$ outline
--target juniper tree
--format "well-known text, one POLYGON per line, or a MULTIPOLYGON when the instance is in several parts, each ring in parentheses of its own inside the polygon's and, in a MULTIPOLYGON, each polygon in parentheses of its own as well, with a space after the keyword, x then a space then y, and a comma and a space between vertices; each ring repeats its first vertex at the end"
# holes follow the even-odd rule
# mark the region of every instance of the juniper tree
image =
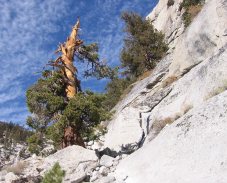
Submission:
MULTIPOLYGON (((74 144, 83 145, 83 140, 80 134, 85 131, 84 124, 90 120, 90 127, 105 118, 102 118, 100 112, 106 113, 101 104, 97 103, 100 106, 96 106, 91 102, 96 102, 102 98, 95 94, 82 93, 79 79, 77 78, 78 71, 74 64, 74 59, 75 57, 77 62, 84 62, 91 66, 84 72, 84 77, 93 76, 98 78, 109 77, 113 74, 111 69, 103 62, 99 60, 98 47, 96 43, 85 45, 83 41, 78 36, 80 24, 79 19, 71 31, 71 33, 65 43, 59 45, 59 47, 55 53, 60 54, 57 59, 49 62, 48 65, 53 66, 54 70, 48 70, 43 72, 43 77, 34 85, 29 88, 27 92, 27 104, 29 109, 33 116, 30 116, 27 121, 28 125, 40 131, 43 129, 49 128, 48 132, 51 132, 50 136, 55 140, 62 142, 62 147, 74 144), (97 99, 96 101, 91 99, 92 97, 97 99), (83 104, 87 104, 86 107, 82 107, 83 104), (97 115, 95 119, 93 115, 97 115), (79 101, 81 103, 75 103, 79 101)), ((109 116, 104 114, 103 116, 109 116)))

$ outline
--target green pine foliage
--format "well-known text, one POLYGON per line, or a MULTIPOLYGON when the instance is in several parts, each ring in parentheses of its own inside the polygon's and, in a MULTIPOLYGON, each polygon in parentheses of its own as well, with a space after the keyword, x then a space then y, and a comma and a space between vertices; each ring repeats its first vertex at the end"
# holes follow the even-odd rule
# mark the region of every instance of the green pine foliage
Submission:
POLYGON ((64 110, 66 103, 65 105, 65 100, 64 79, 61 74, 60 72, 54 71, 52 72, 48 71, 44 71, 43 74, 45 76, 38 80, 39 81, 28 89, 26 94, 27 100, 27 105, 29 110, 33 115, 28 117, 27 122, 28 126, 29 126, 34 129, 39 130, 40 130, 47 127, 48 123, 54 121, 57 114, 64 110))
POLYGON ((204 0, 183 0, 183 1, 180 6, 186 9, 187 8, 191 7, 189 6, 194 6, 204 3, 204 0))
POLYGON ((66 106, 65 97, 64 83, 64 79, 59 71, 50 71, 46 70, 41 74, 44 76, 28 89, 26 94, 27 104, 28 108, 31 113, 31 115, 27 117, 27 125, 36 131, 34 135, 27 139, 29 145, 29 149, 31 153, 39 154, 40 150, 42 149, 47 127, 57 121, 62 112, 66 106))
POLYGON ((57 143, 61 142, 61 138, 63 135, 63 130, 62 130, 64 126, 71 125, 75 126, 82 136, 87 138, 89 139, 92 134, 93 128, 95 128, 100 122, 111 118, 111 113, 108 111, 103 103, 107 97, 103 94, 98 94, 88 91, 84 92, 86 93, 79 93, 73 98, 69 101, 58 122, 48 128, 48 136, 57 143))
POLYGON ((154 68, 159 60, 164 56, 168 48, 164 40, 164 35, 160 32, 155 29, 149 20, 144 19, 139 15, 135 13, 131 12, 126 12, 122 14, 122 18, 125 23, 125 31, 127 35, 124 41, 124 45, 123 49, 121 53, 121 65, 125 70, 124 74, 132 78, 137 77, 146 71, 154 68))
POLYGON ((31 136, 27 138, 28 148, 31 153, 34 154, 38 155, 41 150, 42 144, 42 138, 40 133, 36 133, 31 136))
POLYGON ((111 78, 113 75, 113 71, 110 67, 109 68, 105 62, 100 60, 99 57, 99 53, 98 55, 99 48, 97 43, 90 43, 92 44, 84 45, 80 46, 80 47, 78 50, 78 51, 75 56, 79 59, 77 60, 80 61, 83 63, 87 62, 86 63, 91 66, 90 67, 90 68, 84 71, 84 77, 90 77, 92 76, 97 78, 98 79, 107 78, 111 78))
POLYGON ((65 171, 61 169, 61 167, 58 162, 56 163, 55 163, 51 170, 50 170, 45 174, 43 179, 41 183, 62 183, 63 181, 63 179, 65 175, 65 171))
POLYGON ((58 146, 62 139, 65 127, 69 125, 75 126, 83 137, 87 137, 89 139, 92 134, 93 129, 102 121, 106 120, 110 118, 111 114, 107 109, 104 104, 107 95, 99 94, 87 91, 78 93, 75 97, 69 100, 66 99, 64 87, 64 80, 61 75, 59 71, 45 71, 42 78, 40 79, 32 86, 27 90, 27 104, 30 111, 33 114, 27 118, 27 124, 32 128, 36 130, 36 134, 28 139, 29 146, 29 150, 33 153, 38 154, 42 147, 43 137, 46 136, 53 140, 56 146, 58 146))

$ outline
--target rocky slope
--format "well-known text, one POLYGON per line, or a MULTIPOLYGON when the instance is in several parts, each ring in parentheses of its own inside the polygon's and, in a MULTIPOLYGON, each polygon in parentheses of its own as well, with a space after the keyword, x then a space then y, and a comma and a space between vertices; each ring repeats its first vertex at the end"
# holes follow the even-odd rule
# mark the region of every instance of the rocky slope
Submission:
POLYGON ((227 0, 207 0, 201 11, 186 30, 182 20, 183 11, 178 10, 182 0, 175 0, 173 6, 167 7, 168 0, 160 0, 155 9, 146 17, 151 20, 157 29, 163 31, 170 48, 166 57, 162 59, 150 76, 134 84, 130 92, 115 108, 116 112, 113 119, 108 123, 108 133, 97 142, 91 142, 87 144, 91 150, 75 146, 69 147, 45 158, 33 156, 23 161, 23 169, 18 176, 3 170, 0 174, 1 182, 12 182, 17 179, 17 182, 37 182, 40 178, 55 162, 59 162, 66 172, 65 182, 72 182, 77 183, 82 182, 109 183, 183 183, 227 183, 227 176, 227 139, 227 71, 227 0))
MULTIPOLYGON (((227 66, 226 57, 227 38, 226 34, 227 16, 226 0, 209 0, 198 15, 187 29, 173 37, 177 43, 169 43, 174 47, 166 57, 159 63, 157 67, 149 77, 141 81, 137 82, 125 99, 116 106, 116 113, 115 118, 109 123, 108 130, 106 137, 105 145, 119 151, 122 145, 139 143, 143 134, 147 135, 152 137, 152 124, 158 121, 162 121, 169 118, 173 120, 182 116, 191 108, 199 106, 208 99, 219 93, 223 92, 226 88, 227 83, 226 70, 227 66)), ((176 19, 180 19, 182 12, 177 12, 179 8, 179 3, 176 3, 167 9, 167 0, 161 0, 152 13, 148 16, 159 30, 163 30, 166 35, 173 34, 171 30, 176 28, 174 23, 173 28, 167 29, 159 25, 161 21, 168 22, 170 18, 161 16, 164 8, 168 15, 176 19), (176 12, 174 17, 171 13, 173 8, 176 12), (161 6, 165 3, 165 7, 161 6)), ((179 26, 182 27, 183 22, 179 20, 179 26)))
POLYGON ((148 182, 166 182, 170 183, 174 182, 227 182, 226 176, 227 172, 225 162, 227 157, 225 153, 226 149, 225 131, 227 120, 226 102, 227 78, 227 0, 207 0, 201 11, 195 18, 189 27, 184 30, 181 16, 183 12, 179 11, 180 1, 175 1, 173 6, 167 7, 167 0, 160 0, 159 4, 148 17, 152 20, 156 28, 164 32, 171 48, 168 55, 163 59, 150 77, 136 83, 129 95, 116 107, 117 112, 115 118, 110 122, 106 136, 105 145, 117 151, 121 151, 124 146, 135 149, 139 148, 143 142, 143 147, 122 161, 117 168, 115 176, 117 180, 131 183, 148 182))

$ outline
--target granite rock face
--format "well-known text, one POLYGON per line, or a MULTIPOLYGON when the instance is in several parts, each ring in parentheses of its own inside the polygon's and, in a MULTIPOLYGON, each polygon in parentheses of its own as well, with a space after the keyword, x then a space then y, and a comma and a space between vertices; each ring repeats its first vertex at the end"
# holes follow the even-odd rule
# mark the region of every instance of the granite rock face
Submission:
POLYGON ((225 174, 227 174, 225 162, 227 158, 225 154, 226 149, 225 145, 226 141, 225 133, 227 117, 226 111, 227 101, 227 36, 226 32, 227 22, 227 0, 207 0, 200 13, 196 16, 191 24, 185 29, 181 17, 184 11, 179 11, 181 0, 175 0, 173 6, 167 7, 167 0, 160 0, 157 6, 147 18, 151 20, 156 28, 164 32, 170 48, 167 56, 161 60, 154 72, 147 78, 134 84, 129 94, 115 107, 116 113, 114 118, 109 124, 104 144, 105 146, 117 151, 121 151, 124 146, 128 144, 133 147, 137 145, 136 151, 121 161, 116 170, 115 176, 118 182, 134 183, 145 182, 169 183, 186 182, 190 183, 221 182, 226 182, 225 174))
POLYGON ((199 106, 192 109, 185 115, 177 120, 172 124, 164 128, 156 138, 145 146, 123 160, 121 162, 117 168, 115 178, 120 181, 126 176, 125 183, 131 183, 149 182, 160 183, 179 183, 183 182, 192 183, 208 183, 227 182, 227 157, 226 153, 227 149, 227 135, 226 131, 227 127, 227 91, 226 91, 210 99, 199 106))
POLYGON ((167 43, 171 44, 170 45, 170 48, 173 48, 177 42, 178 41, 178 37, 180 37, 184 30, 184 25, 182 19, 183 10, 180 11, 180 3, 184 0, 174 0, 174 4, 171 6, 167 7, 168 0, 160 0, 158 4, 153 10, 147 17, 147 19, 149 19, 157 30, 162 31, 165 35, 167 43))

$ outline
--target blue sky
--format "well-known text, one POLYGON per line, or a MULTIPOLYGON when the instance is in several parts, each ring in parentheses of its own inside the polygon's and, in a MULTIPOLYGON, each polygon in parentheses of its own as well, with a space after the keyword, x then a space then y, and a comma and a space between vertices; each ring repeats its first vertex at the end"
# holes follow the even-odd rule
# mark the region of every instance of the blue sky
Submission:
MULTIPOLYGON (((10 121, 22 124, 25 124, 26 118, 29 113, 26 107, 26 103, 25 94, 28 87, 34 83, 40 76, 43 66, 51 59, 55 58, 54 52, 59 42, 64 42, 76 20, 80 16, 81 24, 80 36, 86 43, 97 42, 100 48, 100 58, 106 60, 109 65, 115 66, 119 64, 119 53, 123 44, 123 23, 120 18, 121 12, 127 10, 134 11, 145 17, 150 12, 157 3, 158 0, 6 0, 0 0, 0 71, 0 121, 10 121)), ((106 80, 97 80, 90 78, 86 80, 82 79, 82 85, 83 89, 89 89, 101 92, 105 89, 106 80)), ((79 65, 75 62, 79 71, 85 69, 83 65, 79 65)))

